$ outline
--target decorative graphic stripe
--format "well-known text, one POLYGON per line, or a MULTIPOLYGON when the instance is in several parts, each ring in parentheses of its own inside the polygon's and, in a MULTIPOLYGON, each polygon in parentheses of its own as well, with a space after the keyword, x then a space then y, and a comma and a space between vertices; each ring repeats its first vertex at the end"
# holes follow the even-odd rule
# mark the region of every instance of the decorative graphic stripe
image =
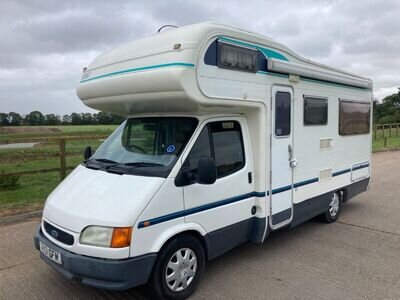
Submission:
MULTIPOLYGON (((263 192, 254 192, 256 191, 222 200, 204 205, 173 213, 169 214, 159 217, 140 222, 138 225, 138 228, 142 228, 157 224, 193 214, 197 213, 214 208, 230 204, 244 200, 253 197, 263 197, 271 195, 269 191, 263 192)), ((320 180, 317 178, 310 179, 299 182, 293 184, 293 188, 296 188, 317 182, 320 180)), ((292 185, 288 185, 283 187, 277 188, 272 190, 272 195, 287 191, 292 189, 292 185)), ((347 173, 351 171, 351 169, 347 169, 333 173, 333 177, 341 175, 347 173)), ((358 165, 352 169, 357 170, 364 168, 369 167, 369 162, 358 165)))
POLYGON ((197 207, 192 208, 182 211, 166 215, 156 218, 145 221, 139 222, 138 228, 146 227, 167 221, 175 219, 181 217, 197 213, 214 208, 230 204, 244 200, 253 197, 263 197, 267 194, 264 192, 252 192, 238 196, 211 203, 197 207))
POLYGON ((171 63, 169 63, 154 65, 135 68, 122 70, 109 73, 82 80, 79 82, 82 83, 98 79, 112 76, 141 71, 156 69, 170 67, 181 67, 194 68, 195 66, 193 63, 175 62, 171 63))
POLYGON ((230 38, 223 37, 219 37, 219 40, 238 45, 252 48, 256 49, 260 51, 268 58, 273 58, 285 61, 289 60, 283 55, 271 49, 263 47, 253 44, 246 42, 241 41, 230 38))
POLYGON ((353 171, 368 167, 369 167, 369 162, 365 162, 367 163, 363 163, 359 165, 358 165, 352 169, 353 171))

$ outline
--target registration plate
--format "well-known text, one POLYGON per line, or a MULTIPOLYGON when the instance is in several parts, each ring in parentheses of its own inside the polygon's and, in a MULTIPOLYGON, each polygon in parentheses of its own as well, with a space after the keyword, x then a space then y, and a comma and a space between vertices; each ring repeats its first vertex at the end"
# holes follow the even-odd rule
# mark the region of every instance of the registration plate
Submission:
POLYGON ((50 248, 41 242, 39 242, 40 249, 41 253, 42 253, 51 260, 59 264, 62 264, 61 254, 58 252, 50 248))

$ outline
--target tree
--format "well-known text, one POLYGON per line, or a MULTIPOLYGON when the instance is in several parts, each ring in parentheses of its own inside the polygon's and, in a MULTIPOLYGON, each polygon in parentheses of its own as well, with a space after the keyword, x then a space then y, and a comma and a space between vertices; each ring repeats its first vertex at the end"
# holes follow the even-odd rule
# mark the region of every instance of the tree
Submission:
POLYGON ((400 87, 397 93, 388 96, 383 99, 381 103, 374 99, 374 122, 382 124, 387 123, 396 123, 400 122, 400 87))
POLYGON ((18 126, 22 125, 22 121, 23 119, 21 115, 17 113, 13 112, 10 112, 8 115, 9 125, 12 126, 18 126))
POLYGON ((113 119, 110 113, 104 112, 99 112, 97 115, 97 120, 99 124, 112 124, 113 119))
POLYGON ((88 125, 92 124, 93 120, 93 118, 91 114, 89 113, 82 113, 81 116, 82 124, 84 125, 88 125))
POLYGON ((4 113, 0 113, 0 126, 9 126, 9 123, 8 114, 4 113))
POLYGON ((46 114, 45 117, 45 124, 48 125, 59 125, 61 123, 60 116, 53 114, 46 114))
POLYGON ((44 125, 45 123, 45 118, 41 112, 38 111, 34 111, 25 116, 25 119, 24 119, 28 125, 34 125, 32 126, 39 125, 44 125))
POLYGON ((62 124, 65 125, 71 124, 71 116, 66 114, 67 115, 63 115, 62 120, 62 124))
POLYGON ((71 124, 74 125, 81 125, 82 123, 82 119, 80 114, 76 113, 72 113, 71 116, 71 124))

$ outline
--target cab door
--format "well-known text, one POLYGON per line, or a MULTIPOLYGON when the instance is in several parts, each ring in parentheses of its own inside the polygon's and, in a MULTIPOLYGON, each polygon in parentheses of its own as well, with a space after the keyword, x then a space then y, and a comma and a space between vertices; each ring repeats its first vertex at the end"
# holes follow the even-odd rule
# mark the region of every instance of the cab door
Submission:
POLYGON ((252 218, 255 212, 254 184, 252 178, 253 167, 246 121, 243 117, 225 117, 216 119, 208 119, 203 125, 189 153, 184 160, 181 172, 188 172, 193 181, 183 187, 185 211, 185 221, 198 223, 207 231, 215 255, 219 252, 223 252, 249 239, 253 227, 252 218), (198 162, 201 157, 212 157, 215 161, 217 169, 217 180, 212 184, 202 184, 196 183, 196 175, 198 162))
POLYGON ((271 212, 270 225, 272 229, 283 226, 291 222, 293 211, 293 169, 297 163, 293 156, 293 92, 292 88, 284 86, 274 86, 272 89, 271 122, 272 120, 271 129, 271 179, 270 190, 271 212))

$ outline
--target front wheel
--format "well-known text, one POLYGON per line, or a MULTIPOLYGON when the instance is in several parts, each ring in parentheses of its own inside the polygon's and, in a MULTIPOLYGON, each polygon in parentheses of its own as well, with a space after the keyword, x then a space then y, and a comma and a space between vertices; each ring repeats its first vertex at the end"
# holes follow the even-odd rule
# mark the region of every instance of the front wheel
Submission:
POLYGON ((324 215, 323 213, 323 220, 328 223, 330 223, 335 222, 338 218, 342 209, 342 205, 343 203, 342 199, 342 195, 340 191, 332 192, 332 196, 328 209, 324 215))
POLYGON ((192 235, 184 235, 176 238, 167 243, 160 252, 152 273, 150 280, 150 284, 155 298, 160 299, 186 299, 192 294, 197 286, 205 265, 205 256, 203 247, 200 241, 192 235))

